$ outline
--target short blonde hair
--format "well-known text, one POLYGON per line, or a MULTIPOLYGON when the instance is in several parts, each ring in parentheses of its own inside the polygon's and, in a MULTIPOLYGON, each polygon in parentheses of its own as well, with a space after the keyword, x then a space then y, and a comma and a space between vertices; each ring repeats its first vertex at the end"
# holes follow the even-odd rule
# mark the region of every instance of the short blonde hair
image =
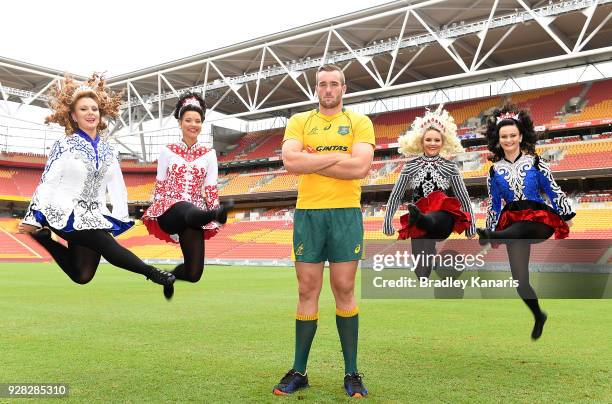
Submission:
POLYGON ((452 116, 446 110, 442 110, 441 106, 434 112, 429 111, 422 117, 417 117, 413 123, 410 129, 398 138, 399 147, 398 152, 407 156, 423 153, 423 136, 427 130, 432 129, 440 133, 442 138, 442 146, 439 154, 448 156, 452 154, 463 153, 464 149, 456 135, 457 127, 452 116))
POLYGON ((338 66, 334 64, 325 64, 321 66, 320 66, 316 74, 316 81, 318 85, 318 76, 319 72, 323 71, 330 72, 337 71, 340 73, 341 79, 341 84, 345 85, 345 76, 343 70, 338 66))

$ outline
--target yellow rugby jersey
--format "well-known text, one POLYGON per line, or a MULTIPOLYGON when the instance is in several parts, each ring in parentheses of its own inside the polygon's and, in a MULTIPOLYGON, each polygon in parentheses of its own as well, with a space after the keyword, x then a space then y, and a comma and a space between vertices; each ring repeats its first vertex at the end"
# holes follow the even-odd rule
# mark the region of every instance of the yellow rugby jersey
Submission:
MULTIPOLYGON (((372 122, 367 116, 345 109, 341 112, 331 116, 323 115, 316 109, 293 115, 288 122, 283 141, 290 139, 295 139, 302 143, 304 149, 312 153, 330 153, 337 152, 351 154, 353 143, 368 143, 375 146, 375 136, 372 122)), ((298 196, 296 208, 301 209, 320 209, 360 207, 361 189, 360 180, 345 180, 332 178, 314 173, 300 175, 298 183, 298 196)))

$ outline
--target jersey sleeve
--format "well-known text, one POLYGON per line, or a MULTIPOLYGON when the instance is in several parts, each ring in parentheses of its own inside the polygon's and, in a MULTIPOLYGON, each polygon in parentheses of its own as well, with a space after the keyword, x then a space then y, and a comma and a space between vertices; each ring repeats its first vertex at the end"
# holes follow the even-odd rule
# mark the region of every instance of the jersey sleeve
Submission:
POLYGON ((354 143, 367 143, 376 146, 375 138, 375 134, 372 122, 369 117, 365 116, 360 116, 360 119, 355 123, 354 134, 354 143))
POLYGON ((287 140, 292 139, 296 140, 303 144, 304 144, 304 124, 301 119, 299 115, 293 115, 289 120, 286 127, 283 139, 283 143, 287 140))

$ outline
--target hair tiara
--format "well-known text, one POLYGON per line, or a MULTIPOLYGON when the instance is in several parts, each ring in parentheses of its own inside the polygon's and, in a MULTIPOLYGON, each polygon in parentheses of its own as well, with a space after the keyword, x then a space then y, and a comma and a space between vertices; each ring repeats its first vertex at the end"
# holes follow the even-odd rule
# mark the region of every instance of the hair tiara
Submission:
POLYGON ((515 113, 508 111, 507 112, 501 113, 496 119, 496 124, 498 124, 502 121, 507 120, 513 120, 517 122, 518 122, 519 118, 519 113, 515 113))

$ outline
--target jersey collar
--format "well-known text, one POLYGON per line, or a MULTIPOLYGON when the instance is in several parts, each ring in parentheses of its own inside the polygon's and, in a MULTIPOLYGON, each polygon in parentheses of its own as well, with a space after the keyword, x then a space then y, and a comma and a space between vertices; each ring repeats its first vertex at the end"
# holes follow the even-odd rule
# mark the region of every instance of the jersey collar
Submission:
POLYGON ((317 110, 316 115, 320 118, 328 122, 330 122, 344 114, 344 111, 341 111, 333 115, 325 115, 321 113, 321 112, 317 110))

